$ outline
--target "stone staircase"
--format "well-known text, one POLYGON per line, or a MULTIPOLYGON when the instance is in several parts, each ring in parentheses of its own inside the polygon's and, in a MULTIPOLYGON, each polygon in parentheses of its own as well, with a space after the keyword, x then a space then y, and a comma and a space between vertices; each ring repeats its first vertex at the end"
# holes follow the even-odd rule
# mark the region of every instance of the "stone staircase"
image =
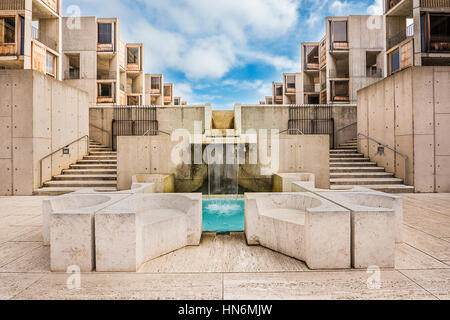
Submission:
POLYGON ((388 193, 414 193, 414 187, 404 185, 402 179, 395 178, 394 174, 388 173, 383 167, 379 167, 375 162, 371 162, 370 158, 365 158, 363 154, 358 153, 357 144, 357 138, 341 145, 335 149, 330 151, 330 188, 333 190, 345 189, 354 186, 361 186, 388 193))
POLYGON ((93 188, 99 191, 117 191, 117 153, 110 148, 104 146, 94 141, 90 141, 89 150, 89 155, 80 160, 76 163, 71 165, 70 168, 62 171, 61 175, 53 177, 51 181, 45 182, 43 188, 34 191, 36 195, 58 195, 65 194, 86 188, 93 188))

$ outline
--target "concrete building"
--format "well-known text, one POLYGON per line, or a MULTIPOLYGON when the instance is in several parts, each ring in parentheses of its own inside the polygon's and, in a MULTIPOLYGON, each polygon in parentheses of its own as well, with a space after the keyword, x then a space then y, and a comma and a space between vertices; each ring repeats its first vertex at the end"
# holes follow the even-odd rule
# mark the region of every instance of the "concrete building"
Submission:
POLYGON ((174 105, 174 84, 172 83, 164 83, 163 90, 163 99, 164 105, 174 105))
POLYGON ((302 67, 303 72, 302 77, 303 81, 302 92, 300 99, 302 104, 320 104, 320 91, 319 58, 319 43, 302 43, 301 47, 302 67))
POLYGON ((61 0, 2 0, 0 3, 0 69, 33 69, 53 78, 61 80, 61 0))
POLYGON ((146 80, 145 82, 146 86, 145 93, 147 102, 152 105, 164 105, 163 93, 164 81, 164 76, 161 74, 146 74, 145 76, 146 80))
MULTIPOLYGON (((320 41, 318 48, 319 54, 319 72, 312 73, 319 76, 319 81, 315 80, 314 85, 320 83, 320 103, 326 104, 339 103, 356 103, 358 90, 378 81, 383 77, 384 63, 383 55, 384 49, 384 24, 381 16, 358 15, 353 15, 346 17, 330 17, 326 19, 326 37, 320 41)), ((305 53, 302 57, 304 65, 308 66, 309 59, 308 51, 304 49, 305 53)), ((314 47, 312 52, 316 52, 316 47, 314 47)), ((315 68, 315 64, 309 66, 315 68)), ((312 83, 311 79, 308 84, 312 83)))
POLYGON ((386 0, 384 3, 384 16, 386 28, 386 74, 389 75, 412 66, 446 66, 450 65, 450 1, 412 0, 386 0))
POLYGON ((144 63, 145 52, 143 44, 128 44, 120 38, 120 22, 118 18, 104 19, 93 17, 81 17, 78 25, 74 26, 70 23, 72 18, 63 18, 63 59, 64 80, 72 85, 88 92, 91 106, 134 105, 145 104, 146 97, 144 93, 145 86, 144 63))
POLYGON ((272 85, 272 104, 283 104, 284 85, 283 82, 273 82, 272 85))
POLYGON ((302 90, 303 79, 302 78, 302 73, 285 73, 281 76, 283 76, 283 104, 301 104, 302 102, 301 96, 302 90))

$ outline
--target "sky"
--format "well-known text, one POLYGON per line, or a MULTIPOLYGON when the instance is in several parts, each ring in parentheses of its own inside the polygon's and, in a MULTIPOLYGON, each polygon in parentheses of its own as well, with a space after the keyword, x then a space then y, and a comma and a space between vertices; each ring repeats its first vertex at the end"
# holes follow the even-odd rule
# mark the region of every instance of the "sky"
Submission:
POLYGON ((191 105, 209 103, 216 109, 232 109, 235 103, 256 104, 266 96, 271 94, 272 81, 281 81, 281 74, 285 72, 301 72, 300 53, 301 42, 318 41, 325 35, 325 17, 330 16, 346 16, 352 14, 382 14, 382 0, 63 0, 64 8, 63 16, 96 16, 100 18, 120 17, 120 33, 123 40, 130 43, 144 43, 146 52, 145 68, 146 73, 164 73, 165 82, 173 82, 175 86, 175 96, 180 96, 191 105))

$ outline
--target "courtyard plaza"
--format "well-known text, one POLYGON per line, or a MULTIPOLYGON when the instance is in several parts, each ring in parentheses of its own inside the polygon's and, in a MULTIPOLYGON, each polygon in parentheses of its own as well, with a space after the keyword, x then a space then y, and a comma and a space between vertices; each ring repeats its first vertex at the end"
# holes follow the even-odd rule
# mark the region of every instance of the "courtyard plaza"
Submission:
POLYGON ((42 200, 48 197, 0 197, 0 299, 42 299, 46 300, 59 299, 211 299, 215 300, 246 299, 365 299, 431 299, 450 300, 450 194, 404 194, 404 222, 403 226, 404 243, 397 245, 395 269, 382 269, 378 275, 375 270, 309 270, 304 263, 259 246, 247 246, 243 232, 223 236, 204 232, 200 246, 181 249, 145 263, 137 273, 84 273, 80 275, 80 286, 74 289, 67 284, 73 274, 50 272, 50 248, 43 245, 42 232, 42 200), (380 280, 372 285, 371 279, 380 280))

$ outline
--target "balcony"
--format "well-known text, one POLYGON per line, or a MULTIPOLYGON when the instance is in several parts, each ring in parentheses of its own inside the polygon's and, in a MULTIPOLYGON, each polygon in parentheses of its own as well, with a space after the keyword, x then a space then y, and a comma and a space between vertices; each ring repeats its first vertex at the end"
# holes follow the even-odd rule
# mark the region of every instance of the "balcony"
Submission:
POLYGON ((38 28, 32 27, 32 39, 36 40, 43 44, 49 48, 55 51, 57 50, 57 41, 46 35, 42 32, 38 28))
POLYGON ((316 93, 320 92, 317 90, 320 88, 319 85, 305 85, 304 88, 304 92, 307 93, 316 93))
POLYGON ((14 56, 17 54, 16 51, 16 45, 14 44, 0 44, 0 56, 14 56))
POLYGON ((4 0, 0 1, 0 10, 11 10, 9 11, 18 10, 25 10, 25 0, 4 0))
POLYGON ((97 80, 116 80, 117 78, 117 73, 113 71, 97 71, 97 80))
POLYGON ((347 79, 349 78, 349 74, 348 70, 342 71, 343 70, 330 69, 329 72, 329 78, 342 79, 347 79))
POLYGON ((65 71, 64 76, 64 80, 77 80, 81 79, 80 74, 80 70, 78 69, 72 69, 68 71, 65 71))
POLYGON ((366 69, 366 77, 373 78, 381 78, 382 76, 382 70, 378 68, 375 68, 371 67, 366 69))
POLYGON ((404 30, 396 34, 388 39, 388 50, 392 48, 402 42, 406 40, 407 38, 415 36, 414 35, 414 24, 411 24, 404 30))
POLYGON ((332 50, 343 50, 341 51, 349 50, 349 43, 347 42, 333 42, 332 45, 332 50))
POLYGON ((420 2, 420 6, 423 8, 450 8, 450 0, 421 0, 420 2))

